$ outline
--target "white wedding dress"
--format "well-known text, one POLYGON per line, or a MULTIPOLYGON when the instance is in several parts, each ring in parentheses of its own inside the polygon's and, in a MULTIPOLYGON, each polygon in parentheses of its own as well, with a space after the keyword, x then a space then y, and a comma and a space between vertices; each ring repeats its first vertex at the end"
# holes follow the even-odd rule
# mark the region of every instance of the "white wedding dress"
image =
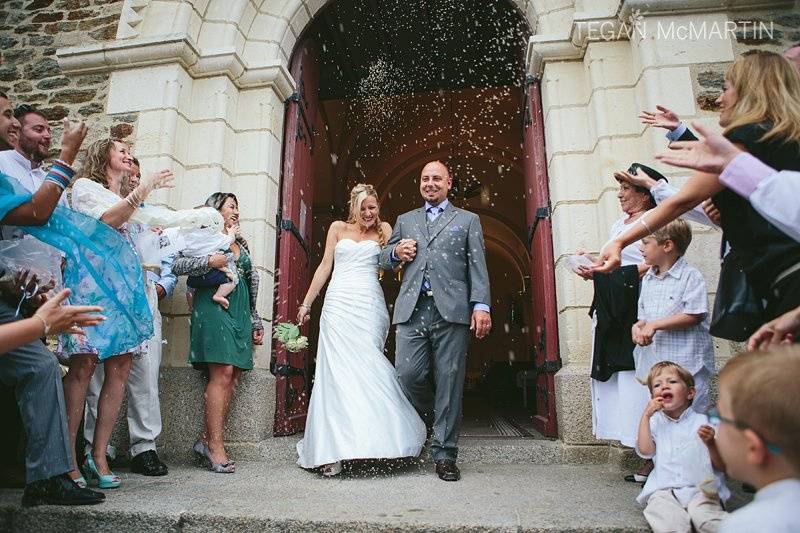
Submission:
POLYGON ((394 368, 385 356, 383 350, 390 323, 383 293, 378 278, 379 244, 371 240, 357 241, 342 238, 335 247, 333 272, 326 294, 321 316, 314 385, 310 401, 304 437, 297 445, 298 465, 304 468, 312 468, 342 460, 412 457, 419 455, 426 437, 426 430, 423 422, 401 389, 394 368))

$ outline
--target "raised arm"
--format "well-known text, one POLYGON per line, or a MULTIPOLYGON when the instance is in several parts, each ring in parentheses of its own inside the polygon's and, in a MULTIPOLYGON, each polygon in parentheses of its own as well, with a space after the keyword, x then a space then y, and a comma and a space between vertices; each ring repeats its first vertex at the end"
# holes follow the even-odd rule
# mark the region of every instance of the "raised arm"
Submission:
POLYGON ((173 175, 171 171, 167 170, 156 172, 142 178, 139 185, 126 197, 119 200, 102 213, 100 217, 101 221, 113 227, 117 228, 127 222, 152 191, 162 188, 173 188, 173 175))
POLYGON ((674 195, 644 215, 624 233, 606 245, 602 251, 598 260, 594 267, 595 271, 606 273, 616 270, 621 265, 621 252, 623 248, 647 236, 656 230, 663 227, 693 208, 704 200, 719 192, 724 188, 717 175, 702 173, 698 172, 694 174, 684 186, 674 195))
POLYGON ((314 301, 328 280, 333 269, 334 253, 335 247, 339 239, 339 235, 346 225, 343 221, 334 221, 331 225, 328 231, 325 248, 322 260, 314 274, 308 290, 302 302, 299 307, 297 317, 297 323, 302 324, 310 318, 310 310, 314 301))
POLYGON ((59 159, 51 168, 44 182, 32 196, 31 200, 10 211, 0 222, 4 224, 24 226, 41 226, 48 221, 59 201, 63 192, 74 176, 74 171, 71 167, 88 130, 84 122, 73 123, 65 119, 59 159))

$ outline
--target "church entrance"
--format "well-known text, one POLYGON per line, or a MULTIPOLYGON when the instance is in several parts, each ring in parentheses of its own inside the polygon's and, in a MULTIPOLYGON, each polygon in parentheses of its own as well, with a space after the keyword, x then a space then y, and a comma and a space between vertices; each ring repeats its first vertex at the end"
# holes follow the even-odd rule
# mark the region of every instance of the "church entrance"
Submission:
MULTIPOLYGON (((558 344, 548 184, 538 80, 525 76, 524 53, 530 31, 523 17, 509 1, 389 0, 341 0, 327 4, 307 26, 293 53, 290 68, 298 89, 286 104, 275 305, 275 321, 292 321, 323 253, 326 231, 333 220, 346 219, 349 190, 357 183, 372 183, 380 194, 381 218, 392 224, 398 215, 421 205, 417 179, 425 163, 438 158, 449 166, 454 182, 450 202, 480 215, 485 236, 488 268, 491 281, 493 330, 487 338, 472 342, 468 353, 462 436, 481 437, 553 437, 557 435, 553 376, 560 366, 558 344)), ((302 431, 313 379, 315 343, 323 293, 315 303, 313 319, 303 331, 311 340, 309 349, 297 355, 276 348, 273 370, 277 378, 276 436, 302 431)), ((382 283, 390 310, 400 286, 389 274, 382 283)), ((386 342, 386 357, 394 359, 393 331, 386 342)))

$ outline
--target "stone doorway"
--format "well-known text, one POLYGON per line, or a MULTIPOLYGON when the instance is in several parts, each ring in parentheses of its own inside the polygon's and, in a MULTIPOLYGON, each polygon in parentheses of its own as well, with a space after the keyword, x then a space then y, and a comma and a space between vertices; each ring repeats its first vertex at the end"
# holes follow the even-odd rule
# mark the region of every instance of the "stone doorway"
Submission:
MULTIPOLYGON (((381 195, 382 219, 392 223, 399 214, 419 206, 417 178, 424 163, 439 158, 449 165, 455 181, 450 201, 480 215, 485 234, 488 266, 492 280, 494 330, 488 339, 472 343, 468 356, 463 435, 481 437, 528 437, 555 436, 552 372, 548 381, 542 366, 535 363, 538 339, 535 321, 539 305, 532 298, 531 269, 538 263, 553 263, 552 252, 531 262, 530 203, 538 200, 526 189, 525 136, 529 85, 525 83, 524 54, 530 30, 520 12, 509 2, 488 3, 477 0, 454 2, 340 0, 324 7, 304 30, 289 67, 295 69, 301 50, 312 42, 318 58, 319 82, 313 146, 313 208, 307 268, 312 273, 320 261, 327 229, 332 220, 346 218, 348 191, 358 182, 372 183, 381 195)), ((390 307, 400 286, 395 280, 386 280, 383 287, 390 307)), ((319 305, 307 332, 312 342, 309 354, 314 354, 319 305)), ((278 280, 276 304, 296 297, 278 280)), ((284 132, 284 157, 291 157, 289 148, 294 131, 284 132)), ((394 339, 391 333, 386 345, 386 357, 394 359, 394 339)), ((276 429, 281 416, 282 395, 279 376, 276 429)), ((297 265, 277 258, 278 272, 297 265)), ((313 355, 302 370, 313 376, 313 355)), ((293 398, 306 391, 297 390, 282 393, 293 398)), ((276 307, 276 320, 292 319, 282 315, 276 307)), ((287 232, 282 232, 281 239, 295 239, 287 232)), ((300 404, 290 416, 299 417, 300 404)), ((555 332, 554 319, 547 329, 555 332)), ((287 112, 296 113, 290 102, 287 112)), ((291 164, 284 160, 284 172, 291 164)), ((296 309, 297 301, 286 307, 296 309)))

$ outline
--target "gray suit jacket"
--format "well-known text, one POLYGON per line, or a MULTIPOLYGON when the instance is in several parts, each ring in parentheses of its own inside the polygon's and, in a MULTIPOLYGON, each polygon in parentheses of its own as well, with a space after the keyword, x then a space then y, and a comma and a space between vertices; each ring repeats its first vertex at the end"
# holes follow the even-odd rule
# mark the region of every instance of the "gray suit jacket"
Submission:
POLYGON ((469 324, 472 312, 472 305, 476 303, 490 304, 489 278, 486 265, 484 240, 479 217, 475 214, 449 205, 439 216, 429 235, 425 208, 420 208, 403 214, 397 219, 392 235, 382 250, 380 258, 381 267, 388 271, 401 263, 392 260, 391 255, 397 243, 402 239, 414 239, 417 243, 417 254, 414 260, 404 266, 401 288, 394 307, 393 324, 402 324, 410 319, 419 297, 424 273, 427 268, 436 307, 444 319, 451 323, 469 324))

